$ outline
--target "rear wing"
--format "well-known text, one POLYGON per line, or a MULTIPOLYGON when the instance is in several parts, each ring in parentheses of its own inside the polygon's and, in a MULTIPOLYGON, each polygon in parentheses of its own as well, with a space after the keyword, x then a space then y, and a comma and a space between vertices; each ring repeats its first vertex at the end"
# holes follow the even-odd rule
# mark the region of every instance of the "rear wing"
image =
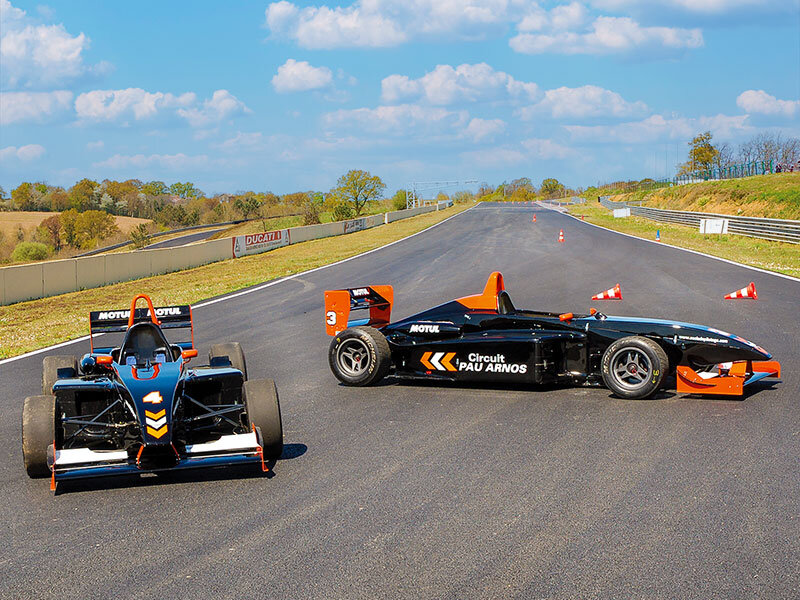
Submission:
POLYGON ((388 324, 390 320, 393 301, 393 289, 391 285, 378 285, 373 286, 330 291, 325 291, 325 321, 327 334, 333 336, 347 328, 362 325, 381 327, 388 324), (360 311, 360 318, 355 319, 351 318, 351 312, 360 311))
POLYGON ((151 300, 148 296, 142 294, 136 296, 132 301, 130 309, 95 311, 90 311, 90 346, 94 352, 93 335, 100 333, 124 332, 135 323, 151 321, 163 329, 189 328, 190 332, 191 347, 194 348, 192 311, 190 305, 180 305, 161 307, 154 307, 151 300), (136 308, 136 302, 141 299, 145 300, 148 306, 141 308, 136 308))

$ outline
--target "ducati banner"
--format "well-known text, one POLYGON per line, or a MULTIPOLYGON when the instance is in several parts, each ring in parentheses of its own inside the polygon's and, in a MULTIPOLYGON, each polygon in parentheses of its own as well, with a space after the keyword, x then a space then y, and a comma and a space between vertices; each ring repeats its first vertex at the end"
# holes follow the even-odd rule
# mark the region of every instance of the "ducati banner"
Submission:
POLYGON ((233 257, 237 258, 241 256, 265 252, 289 244, 289 233, 287 229, 272 231, 254 234, 243 235, 232 238, 233 253, 233 257))

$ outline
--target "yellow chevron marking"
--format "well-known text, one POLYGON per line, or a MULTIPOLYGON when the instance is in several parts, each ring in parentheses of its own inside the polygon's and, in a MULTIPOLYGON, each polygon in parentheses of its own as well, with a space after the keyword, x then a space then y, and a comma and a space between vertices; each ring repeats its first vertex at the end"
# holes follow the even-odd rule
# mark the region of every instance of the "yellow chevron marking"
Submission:
POLYGON ((157 412, 157 413, 146 410, 145 413, 147 417, 157 420, 164 416, 166 411, 163 408, 161 411, 157 412))
POLYGON ((421 362, 427 369, 432 370, 436 370, 434 366, 429 362, 429 358, 431 357, 433 353, 431 352, 425 352, 421 358, 421 362))
POLYGON ((153 437, 158 439, 167 433, 168 427, 166 424, 157 430, 147 425, 147 433, 153 437))
POLYGON ((440 362, 447 370, 452 372, 457 370, 451 363, 452 359, 454 358, 456 354, 455 352, 450 352, 452 353, 447 353, 444 357, 440 362))

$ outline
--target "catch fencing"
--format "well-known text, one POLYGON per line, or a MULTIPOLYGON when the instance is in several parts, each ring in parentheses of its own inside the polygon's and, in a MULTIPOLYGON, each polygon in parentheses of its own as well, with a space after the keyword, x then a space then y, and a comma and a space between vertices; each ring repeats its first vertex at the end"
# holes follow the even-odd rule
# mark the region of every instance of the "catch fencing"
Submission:
POLYGON ((680 211, 654 208, 642 206, 640 202, 635 203, 610 201, 607 197, 600 197, 600 204, 611 210, 622 208, 630 208, 631 215, 638 216, 661 222, 675 223, 699 228, 701 219, 725 219, 729 220, 728 233, 762 239, 792 243, 800 243, 800 221, 767 218, 751 217, 689 211, 680 211))
POLYGON ((452 201, 429 206, 391 212, 338 222, 298 227, 246 236, 239 236, 200 242, 185 246, 124 252, 27 264, 0 268, 0 305, 4 305, 71 292, 188 269, 245 255, 268 251, 275 247, 359 231, 452 206, 452 201), (237 239, 240 244, 237 251, 237 239))

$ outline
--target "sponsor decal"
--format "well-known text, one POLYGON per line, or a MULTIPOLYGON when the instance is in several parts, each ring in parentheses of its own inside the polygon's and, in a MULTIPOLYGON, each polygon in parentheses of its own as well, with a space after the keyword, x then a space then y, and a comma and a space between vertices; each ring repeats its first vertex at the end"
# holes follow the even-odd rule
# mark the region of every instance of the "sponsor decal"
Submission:
POLYGON ((157 412, 152 412, 148 410, 145 411, 147 433, 158 440, 166 433, 168 429, 167 425, 166 410, 164 409, 157 412))
POLYGON ((440 333, 440 326, 437 324, 412 324, 409 331, 411 333, 440 333))
POLYGON ((354 232, 362 230, 366 228, 366 218, 357 219, 344 222, 344 232, 345 234, 354 232))
POLYGON ((233 240, 233 253, 234 257, 264 252, 282 246, 288 245, 289 241, 289 235, 288 230, 280 230, 237 236, 233 240))
POLYGON ((371 291, 367 288, 357 288, 352 290, 352 295, 355 297, 359 297, 368 296, 370 292, 371 291))
MULTIPOLYGON (((96 320, 125 320, 129 318, 130 314, 130 310, 119 310, 115 311, 102 311, 97 314, 96 320)), ((183 313, 181 307, 177 306, 175 307, 166 307, 156 308, 155 311, 156 317, 173 316, 181 316, 183 313)), ((138 310, 145 311, 149 314, 149 309, 143 309, 138 310)))
POLYGON ((442 352, 425 352, 421 358, 421 363, 429 370, 457 372, 514 374, 527 374, 528 365, 524 363, 508 363, 506 356, 502 354, 488 355, 483 355, 479 353, 470 353, 466 360, 457 359, 455 352, 446 353, 442 352))
POLYGON ((705 343, 712 343, 727 344, 729 340, 727 339, 714 338, 701 336, 686 336, 680 335, 676 337, 682 341, 698 342, 705 343))

